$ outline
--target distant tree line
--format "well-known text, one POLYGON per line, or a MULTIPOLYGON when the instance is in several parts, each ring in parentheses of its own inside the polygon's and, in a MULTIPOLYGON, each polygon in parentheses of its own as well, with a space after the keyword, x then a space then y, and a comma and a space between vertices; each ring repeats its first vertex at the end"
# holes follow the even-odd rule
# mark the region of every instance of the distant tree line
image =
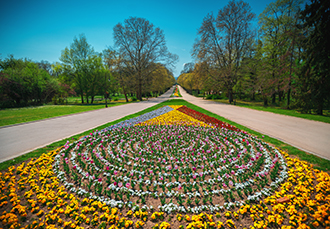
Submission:
POLYGON ((69 86, 59 81, 53 74, 51 64, 45 61, 37 62, 33 62, 27 59, 15 59, 12 55, 6 59, 0 61, 0 108, 17 107, 21 107, 31 105, 39 105, 44 103, 51 102, 54 97, 59 95, 63 96, 74 95, 75 93, 69 86))
POLYGON ((242 1, 230 1, 224 8, 219 10, 217 15, 210 14, 205 17, 198 31, 198 36, 193 48, 193 56, 196 62, 186 64, 178 79, 178 83, 191 93, 199 94, 204 93, 215 98, 226 97, 231 103, 236 98, 254 100, 262 100, 264 105, 273 104, 279 104, 288 108, 299 109, 304 112, 322 114, 324 110, 330 108, 330 52, 329 48, 330 26, 330 1, 322 0, 312 0, 310 4, 303 7, 303 0, 278 0, 269 4, 258 17, 258 29, 251 25, 256 16, 252 13, 249 5, 242 1))
POLYGON ((82 103, 94 103, 96 95, 101 95, 106 98, 117 93, 124 93, 127 103, 131 97, 135 100, 142 100, 142 97, 158 96, 170 88, 176 82, 171 69, 179 57, 170 53, 167 49, 163 31, 156 27, 147 20, 142 18, 131 17, 122 24, 117 24, 114 28, 114 48, 109 47, 100 53, 95 52, 93 47, 87 41, 86 36, 82 34, 74 38, 73 43, 62 51, 59 62, 51 64, 46 61, 36 62, 26 59, 16 59, 12 56, 0 61, 0 108, 17 107, 42 104, 50 102, 61 103, 69 96, 79 96, 82 103))

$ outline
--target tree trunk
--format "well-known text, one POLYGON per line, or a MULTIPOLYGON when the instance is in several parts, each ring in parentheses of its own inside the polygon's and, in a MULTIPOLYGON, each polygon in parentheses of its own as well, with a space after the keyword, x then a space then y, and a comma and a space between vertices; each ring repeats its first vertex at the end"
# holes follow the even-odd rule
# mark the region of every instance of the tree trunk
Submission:
POLYGON ((268 101, 267 96, 263 96, 264 106, 268 106, 268 101))
POLYGON ((275 104, 276 100, 276 96, 275 91, 272 95, 272 104, 275 104))
POLYGON ((323 115, 323 106, 324 100, 322 94, 319 99, 317 101, 317 115, 323 115))
POLYGON ((82 90, 80 94, 81 96, 81 101, 83 105, 84 103, 84 99, 82 90))
POLYGON ((233 97, 232 88, 228 89, 228 95, 229 103, 231 104, 233 101, 233 97))
POLYGON ((280 89, 280 85, 278 85, 278 90, 279 102, 283 101, 282 100, 282 91, 280 89))
POLYGON ((289 82, 289 86, 287 94, 287 109, 289 109, 290 105, 290 101, 291 87, 291 78, 290 76, 289 82))
POLYGON ((124 88, 123 90, 123 94, 124 92, 125 99, 127 103, 129 102, 128 99, 127 94, 124 88))

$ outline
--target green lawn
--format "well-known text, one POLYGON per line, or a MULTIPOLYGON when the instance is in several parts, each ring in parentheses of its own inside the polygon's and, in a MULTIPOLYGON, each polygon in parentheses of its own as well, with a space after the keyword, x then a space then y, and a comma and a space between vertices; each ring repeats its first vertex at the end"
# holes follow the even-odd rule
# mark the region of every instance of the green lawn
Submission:
MULTIPOLYGON (((4 126, 9 125, 33 121, 60 116, 72 114, 82 112, 105 108, 105 104, 103 100, 103 103, 87 104, 83 105, 79 104, 75 105, 48 105, 32 107, 18 108, 0 110, 0 126, 4 126)), ((108 106, 117 106, 126 103, 122 100, 118 100, 120 101, 108 103, 108 106)))
POLYGON ((139 112, 122 118, 113 122, 108 123, 99 127, 95 129, 90 130, 83 133, 61 141, 53 143, 47 146, 33 151, 27 154, 18 157, 12 160, 7 161, 0 164, 0 171, 7 169, 10 165, 15 165, 22 162, 34 157, 38 157, 42 154, 55 149, 64 145, 68 141, 72 142, 78 140, 80 137, 88 135, 91 132, 95 130, 100 130, 108 126, 113 125, 121 121, 136 117, 143 114, 159 108, 166 105, 185 105, 190 108, 216 118, 222 121, 226 122, 252 134, 264 139, 267 142, 281 149, 291 155, 291 156, 298 157, 302 160, 307 161, 313 164, 314 168, 329 172, 330 170, 330 165, 329 160, 323 159, 313 155, 304 152, 294 147, 275 139, 268 136, 263 136, 262 134, 240 125, 215 114, 205 110, 186 101, 181 99, 173 99, 161 103, 149 108, 139 112))
MULTIPOLYGON (((314 114, 304 114, 296 110, 290 110, 282 108, 278 106, 269 106, 265 107, 263 106, 263 102, 250 102, 239 100, 236 101, 236 106, 244 107, 257 110, 270 112, 285 115, 297 117, 321 122, 330 123, 330 115, 329 111, 325 111, 323 116, 314 114)), ((222 99, 220 100, 213 100, 215 101, 223 103, 229 104, 228 100, 222 99)))

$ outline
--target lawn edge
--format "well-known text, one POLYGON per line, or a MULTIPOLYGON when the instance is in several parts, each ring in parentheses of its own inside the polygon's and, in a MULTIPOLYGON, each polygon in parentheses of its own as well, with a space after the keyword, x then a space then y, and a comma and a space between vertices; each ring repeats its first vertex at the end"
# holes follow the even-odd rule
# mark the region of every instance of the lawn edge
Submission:
POLYGON ((309 162, 315 168, 326 172, 330 172, 330 165, 329 160, 321 158, 317 156, 303 151, 282 141, 260 133, 244 126, 229 120, 186 101, 182 99, 170 99, 133 114, 125 116, 121 118, 111 122, 99 126, 95 128, 90 129, 79 134, 71 136, 62 140, 54 142, 41 148, 36 149, 28 153, 6 161, 0 163, 0 172, 5 170, 9 168, 10 166, 19 164, 24 161, 40 156, 44 153, 54 150, 64 145, 68 141, 73 141, 77 140, 81 137, 88 135, 90 132, 98 130, 103 129, 108 126, 113 125, 119 122, 139 116, 143 114, 157 109, 163 106, 170 105, 173 103, 176 105, 180 103, 186 103, 187 107, 203 113, 212 117, 219 119, 221 121, 225 122, 260 138, 264 141, 273 145, 292 156, 297 156, 301 160, 309 162))

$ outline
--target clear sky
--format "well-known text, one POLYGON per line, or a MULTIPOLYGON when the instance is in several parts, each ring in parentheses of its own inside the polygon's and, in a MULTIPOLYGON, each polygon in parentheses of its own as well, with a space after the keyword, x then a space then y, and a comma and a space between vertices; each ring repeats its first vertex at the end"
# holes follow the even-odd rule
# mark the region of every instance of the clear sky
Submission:
MULTIPOLYGON (((72 0, 40 0, 9 0, 1 2, 0 13, 0 59, 6 59, 10 53, 16 58, 26 58, 36 61, 46 60, 52 63, 58 61, 63 49, 70 46, 75 36, 84 33, 89 44, 93 46, 96 52, 100 52, 109 46, 113 46, 113 27, 120 22, 124 24, 124 20, 132 16, 145 18, 164 31, 169 51, 180 56, 174 74, 175 78, 179 75, 184 63, 192 62, 191 53, 198 29, 201 25, 203 19, 207 14, 212 12, 215 14, 228 3, 228 0, 161 0, 126 0, 122 1, 72 0)), ((276 0, 244 0, 249 3, 254 13, 258 16, 270 2, 276 0)))

